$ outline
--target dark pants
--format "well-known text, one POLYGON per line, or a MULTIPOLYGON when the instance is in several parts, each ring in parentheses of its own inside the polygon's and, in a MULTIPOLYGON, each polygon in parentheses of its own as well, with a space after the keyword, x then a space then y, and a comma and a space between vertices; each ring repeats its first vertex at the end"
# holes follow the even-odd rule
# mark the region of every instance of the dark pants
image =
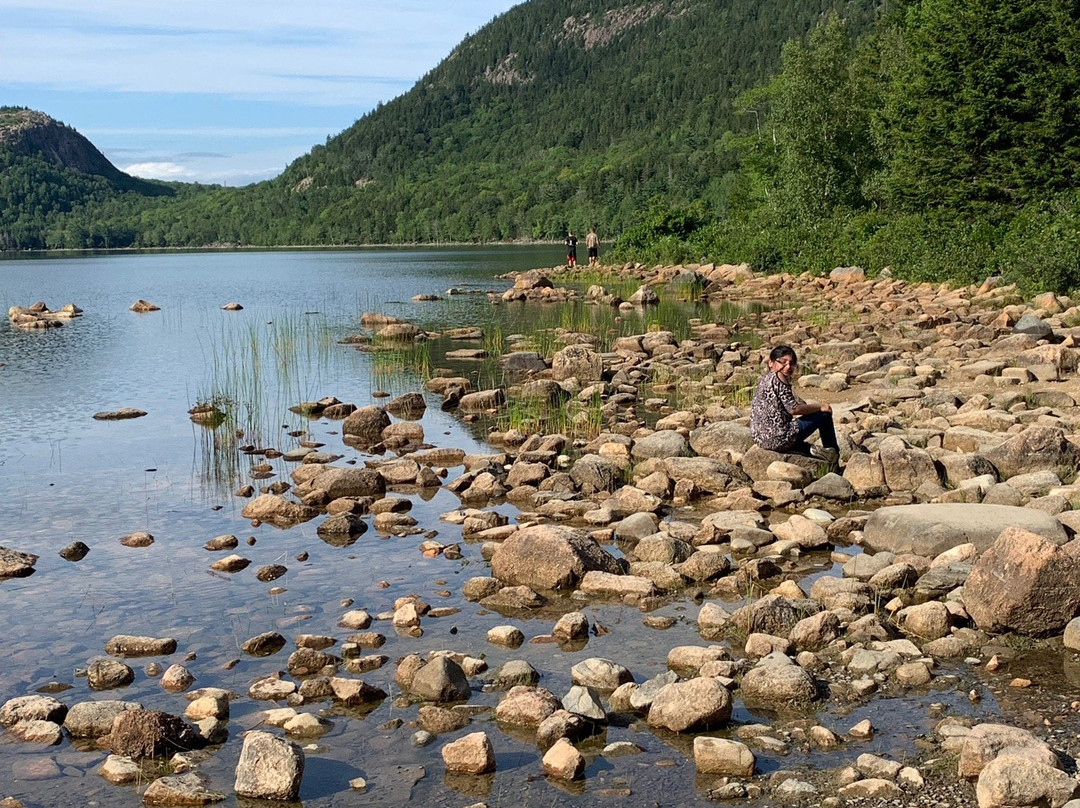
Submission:
POLYGON ((816 412, 795 419, 799 429, 797 440, 787 451, 803 454, 809 454, 810 446, 806 439, 816 432, 820 433, 822 446, 826 448, 838 449, 838 444, 831 412, 816 412))

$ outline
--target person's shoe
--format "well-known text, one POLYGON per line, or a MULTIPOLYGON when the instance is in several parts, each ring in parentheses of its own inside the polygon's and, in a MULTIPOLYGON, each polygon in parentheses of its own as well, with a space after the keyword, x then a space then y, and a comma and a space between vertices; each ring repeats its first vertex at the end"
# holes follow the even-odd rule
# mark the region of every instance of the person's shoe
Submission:
POLYGON ((811 449, 811 455, 817 459, 821 460, 827 463, 830 468, 837 468, 839 457, 839 453, 837 449, 814 445, 811 449))

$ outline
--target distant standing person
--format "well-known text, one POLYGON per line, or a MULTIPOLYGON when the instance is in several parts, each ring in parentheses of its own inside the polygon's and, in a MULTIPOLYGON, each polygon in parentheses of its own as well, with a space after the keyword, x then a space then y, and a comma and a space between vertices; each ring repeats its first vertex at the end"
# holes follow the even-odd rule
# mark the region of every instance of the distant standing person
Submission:
POLYGON ((586 239, 586 245, 588 253, 588 261, 590 267, 598 265, 598 254, 599 240, 594 227, 590 229, 586 239))
POLYGON ((792 379, 798 371, 798 361, 794 350, 786 345, 779 345, 770 352, 767 362, 768 371, 758 383, 752 400, 750 426, 751 436, 758 445, 767 450, 803 454, 826 461, 834 469, 840 457, 830 403, 804 402, 797 398, 792 389, 792 379), (821 446, 811 446, 806 440, 816 432, 820 433, 821 446))
POLYGON ((568 231, 565 241, 565 243, 567 250, 567 263, 569 268, 576 268, 577 252, 577 238, 572 232, 568 231))

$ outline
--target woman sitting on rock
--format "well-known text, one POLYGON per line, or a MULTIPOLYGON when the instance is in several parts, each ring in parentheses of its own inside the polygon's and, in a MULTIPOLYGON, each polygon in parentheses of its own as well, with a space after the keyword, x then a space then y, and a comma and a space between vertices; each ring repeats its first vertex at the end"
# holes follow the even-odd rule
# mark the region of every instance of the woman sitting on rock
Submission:
POLYGON ((752 400, 750 430, 754 441, 764 449, 780 452, 808 455, 827 462, 831 468, 835 468, 840 457, 830 403, 801 402, 792 390, 791 381, 798 369, 798 361, 794 350, 786 345, 779 345, 772 350, 767 361, 768 371, 758 383, 752 400), (812 446, 805 441, 816 432, 820 432, 821 446, 812 446))

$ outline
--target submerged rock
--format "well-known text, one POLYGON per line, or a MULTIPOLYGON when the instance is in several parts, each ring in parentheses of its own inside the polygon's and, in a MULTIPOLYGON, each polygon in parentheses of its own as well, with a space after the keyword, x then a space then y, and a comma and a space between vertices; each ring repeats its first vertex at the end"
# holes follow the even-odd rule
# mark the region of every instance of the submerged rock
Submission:
POLYGON ((139 418, 147 415, 147 412, 134 408, 123 408, 118 410, 104 411, 96 412, 92 417, 96 420, 123 420, 139 418))

